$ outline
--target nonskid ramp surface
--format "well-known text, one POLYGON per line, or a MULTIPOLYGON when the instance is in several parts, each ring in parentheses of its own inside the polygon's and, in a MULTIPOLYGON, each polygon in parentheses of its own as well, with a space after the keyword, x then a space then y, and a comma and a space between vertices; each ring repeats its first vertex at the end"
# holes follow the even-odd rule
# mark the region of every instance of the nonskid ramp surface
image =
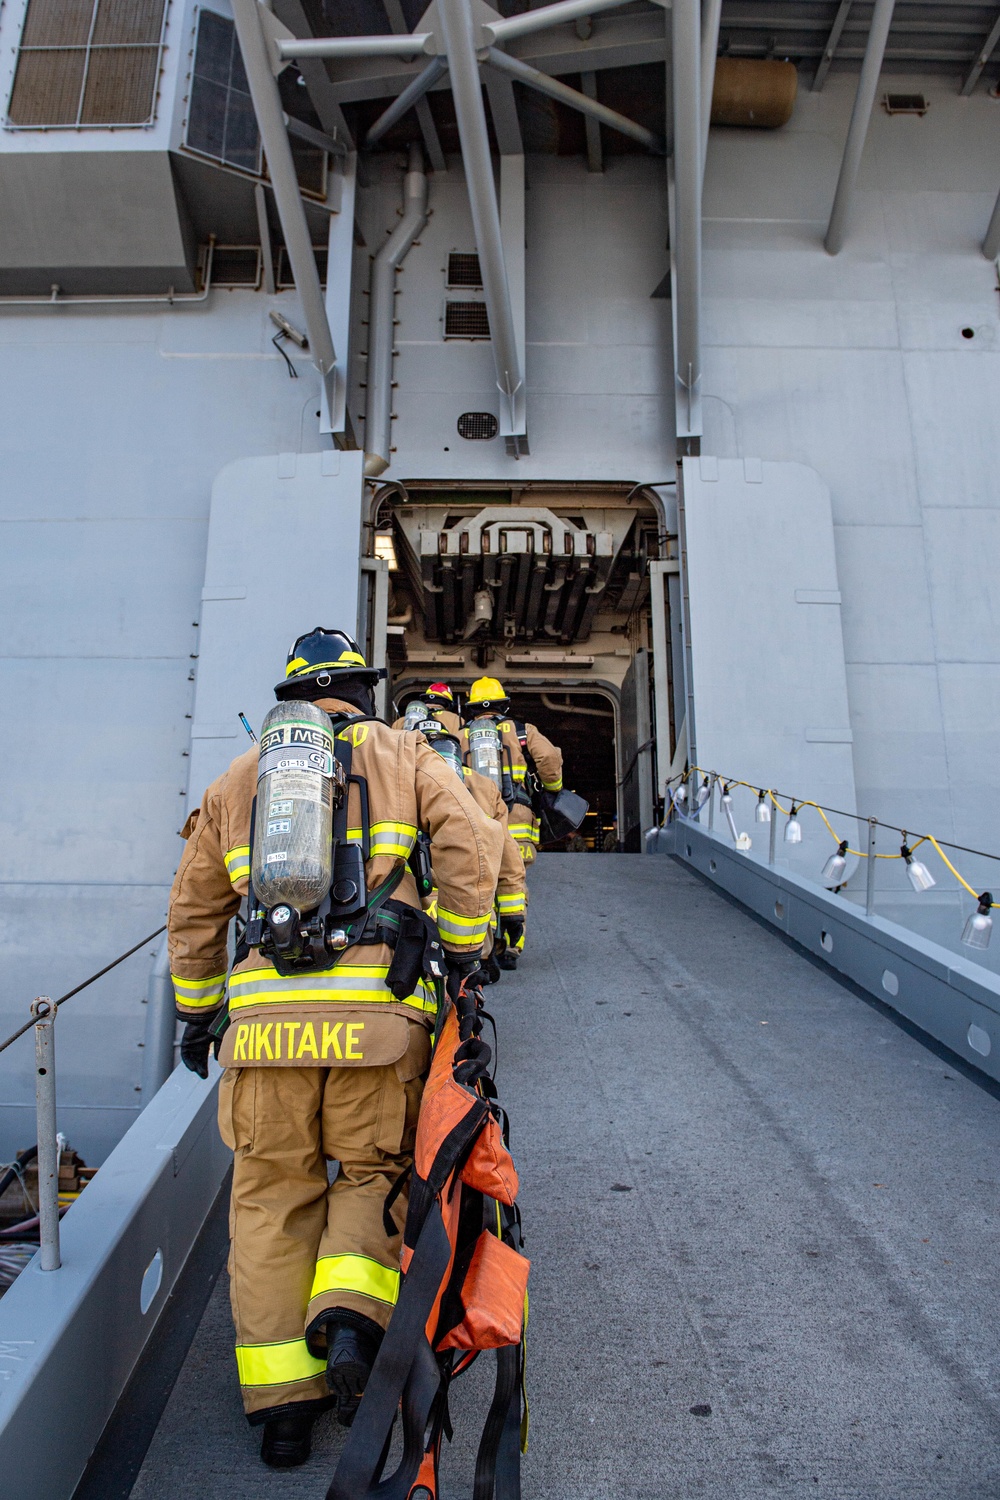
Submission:
MULTIPOLYGON (((1000 1265, 997 1219, 1000 1102, 965 1074, 667 857, 546 855, 532 872, 528 949, 521 972, 489 993, 500 1031, 499 1079, 511 1116, 532 1274, 528 1369, 532 1430, 522 1481, 525 1500, 746 1500, 825 1494, 843 1500, 993 1500, 1000 1491, 1000 1398, 995 1311, 1000 1265)), ((264 1500, 284 1496, 322 1498, 341 1443, 340 1433, 324 1418, 310 1465, 290 1473, 265 1471, 238 1409, 225 1281, 222 1276, 133 1491, 133 1500, 264 1500)), ((455 1392, 456 1442, 444 1455, 446 1500, 471 1495, 473 1390, 455 1392)))

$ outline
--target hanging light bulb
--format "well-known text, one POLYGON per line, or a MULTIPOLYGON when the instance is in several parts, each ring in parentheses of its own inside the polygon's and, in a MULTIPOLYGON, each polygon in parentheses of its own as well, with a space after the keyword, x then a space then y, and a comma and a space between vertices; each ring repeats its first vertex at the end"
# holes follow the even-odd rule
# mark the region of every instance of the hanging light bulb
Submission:
POLYGON ((708 800, 711 790, 711 784, 709 776, 705 776, 703 781, 696 794, 694 806, 694 812, 697 813, 705 804, 708 800))
POLYGON ((915 858, 905 842, 905 833, 900 852, 906 866, 906 872, 912 887, 917 893, 929 890, 937 883, 926 866, 923 862, 915 858))
POLYGON ((676 813, 682 815, 686 812, 688 799, 688 790, 686 782, 682 781, 671 793, 671 799, 673 807, 676 813))
POLYGON ((771 810, 769 805, 765 798, 766 793, 762 789, 759 793, 758 800, 755 810, 755 822, 768 825, 771 821, 771 810))
POLYGON ((992 901, 992 894, 987 891, 980 895, 977 910, 966 921, 961 937, 962 943, 975 949, 985 949, 989 946, 993 925, 991 913, 992 901))
POLYGON ((734 843, 739 844, 740 836, 735 823, 733 812, 733 802, 731 794, 727 785, 723 784, 721 802, 731 833, 734 843))
POLYGON ((840 844, 836 853, 830 856, 822 869, 822 879, 829 885, 836 886, 840 884, 846 871, 846 856, 848 849, 848 840, 843 840, 840 844))
POLYGON ((796 844, 802 842, 802 829, 797 817, 798 809, 793 801, 784 832, 784 842, 791 844, 796 844))

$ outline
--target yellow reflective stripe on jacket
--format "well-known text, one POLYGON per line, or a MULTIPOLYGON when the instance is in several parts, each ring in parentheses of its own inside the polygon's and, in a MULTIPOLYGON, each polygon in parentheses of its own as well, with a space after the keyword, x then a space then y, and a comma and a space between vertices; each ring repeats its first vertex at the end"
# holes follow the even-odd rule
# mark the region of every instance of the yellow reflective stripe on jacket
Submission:
POLYGON ((520 782, 525 781, 526 769, 526 765, 521 764, 512 766, 511 773, 513 780, 520 782))
POLYGON ((223 858, 232 883, 249 874, 250 868, 250 846, 238 846, 228 851, 223 858))
POLYGON ((324 1373, 326 1365, 325 1359, 318 1359, 311 1355, 304 1338, 275 1343, 236 1345, 236 1357, 240 1386, 278 1386, 314 1378, 324 1373))
POLYGON ((395 1305, 399 1295, 401 1275, 399 1270, 385 1266, 366 1256, 354 1254, 321 1257, 317 1262, 310 1298, 331 1292, 353 1292, 391 1306, 395 1305))
POLYGON ((542 781, 542 785, 545 790, 552 791, 558 791, 563 789, 563 780, 561 774, 556 780, 549 782, 542 781))
POLYGON ((407 858, 412 851, 416 842, 417 830, 415 826, 403 823, 391 822, 380 822, 372 825, 370 832, 370 856, 385 855, 407 858))
POLYGON ((489 926, 490 913, 474 917, 464 916, 449 911, 438 904, 437 923, 442 939, 451 946, 478 946, 482 944, 489 926))
POLYGON ((201 980, 193 980, 171 975, 175 998, 178 1004, 190 1008, 213 1008, 220 1004, 224 995, 226 975, 224 974, 201 980))
POLYGON ((502 915, 519 914, 524 912, 526 905, 526 899, 524 893, 499 895, 497 899, 498 910, 502 915))
POLYGON ((348 843, 355 843, 359 844, 363 843, 363 828, 348 828, 346 837, 348 843))
POLYGON ((530 822, 518 823, 511 822, 509 825, 509 831, 512 837, 518 842, 533 842, 533 827, 530 822))
POLYGON ((335 1002, 348 1002, 352 1004, 381 1003, 401 1003, 422 1012, 434 1012, 437 1008, 437 998, 423 980, 419 980, 414 994, 399 1002, 386 985, 388 965, 355 965, 339 964, 332 971, 282 976, 271 966, 231 974, 229 981, 230 1010, 234 1011, 251 1006, 335 1002))

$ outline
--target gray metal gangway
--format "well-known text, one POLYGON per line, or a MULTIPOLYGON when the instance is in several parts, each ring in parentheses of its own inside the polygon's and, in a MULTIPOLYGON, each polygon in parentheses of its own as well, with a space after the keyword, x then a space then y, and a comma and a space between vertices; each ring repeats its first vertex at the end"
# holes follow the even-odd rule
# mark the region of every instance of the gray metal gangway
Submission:
MULTIPOLYGON (((499 1085, 511 1115, 531 1273, 528 1372, 532 1438, 521 1476, 525 1500, 703 1500, 832 1494, 839 1500, 984 1500, 1000 1492, 1000 1389, 994 1307, 1000 1255, 996 1224, 1000 1106, 997 1086, 672 858, 544 856, 531 874, 529 946, 521 971, 489 994, 499 1033, 499 1085)), ((225 1220, 219 1206, 77 1493, 77 1500, 213 1500, 323 1497, 343 1435, 326 1417, 317 1426, 313 1459, 300 1471, 268 1472, 239 1408, 224 1269, 225 1220)), ((473 1373, 454 1393, 455 1441, 443 1459, 443 1496, 468 1496, 485 1389, 473 1373)))

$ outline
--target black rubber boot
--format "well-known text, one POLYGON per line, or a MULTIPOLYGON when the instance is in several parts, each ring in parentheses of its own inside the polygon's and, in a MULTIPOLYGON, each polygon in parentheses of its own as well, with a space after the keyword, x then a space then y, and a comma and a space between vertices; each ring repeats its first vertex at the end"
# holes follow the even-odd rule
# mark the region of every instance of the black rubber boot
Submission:
POLYGON ((371 1320, 353 1313, 351 1323, 333 1322, 327 1325, 328 1344, 326 1382, 336 1399, 336 1417, 341 1426, 349 1427, 353 1422, 384 1335, 380 1326, 371 1320))
POLYGON ((498 957, 498 964, 501 969, 507 971, 513 971, 517 969, 519 955, 519 951, 513 947, 507 947, 498 957))
POLYGON ((311 1454, 311 1434, 315 1413, 309 1411, 300 1413, 293 1412, 268 1419, 264 1424, 261 1451, 261 1461, 272 1468, 289 1468, 303 1465, 311 1454))

